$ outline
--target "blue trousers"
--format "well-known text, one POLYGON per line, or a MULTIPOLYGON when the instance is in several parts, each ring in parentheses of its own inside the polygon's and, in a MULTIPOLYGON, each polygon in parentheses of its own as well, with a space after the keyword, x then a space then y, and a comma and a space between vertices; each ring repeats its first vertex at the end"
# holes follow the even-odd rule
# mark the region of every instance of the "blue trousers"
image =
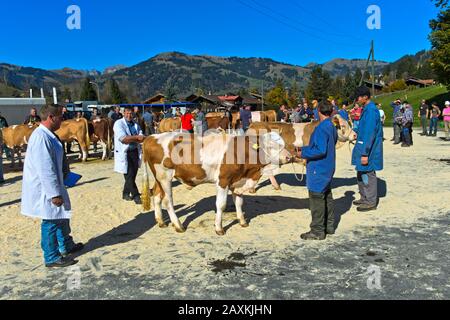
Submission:
POLYGON ((430 135, 434 134, 435 135, 437 134, 438 126, 438 118, 431 118, 430 121, 429 133, 430 135))
POLYGON ((61 259, 61 254, 65 254, 73 248, 75 244, 71 236, 70 221, 69 219, 62 219, 58 220, 43 220, 41 226, 41 247, 44 253, 44 259, 46 264, 53 263, 61 259))

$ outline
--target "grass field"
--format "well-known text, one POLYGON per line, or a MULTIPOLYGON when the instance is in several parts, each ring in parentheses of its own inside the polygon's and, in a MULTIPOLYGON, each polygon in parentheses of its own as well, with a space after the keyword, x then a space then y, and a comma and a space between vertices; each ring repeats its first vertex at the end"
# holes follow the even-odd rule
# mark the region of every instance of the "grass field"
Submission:
POLYGON ((420 120, 417 116, 418 110, 422 99, 426 99, 428 104, 430 104, 433 102, 438 102, 439 107, 443 108, 445 100, 450 100, 450 93, 445 86, 433 86, 431 87, 416 89, 411 91, 407 91, 399 93, 393 93, 379 98, 375 98, 374 101, 382 104, 382 107, 386 114, 386 125, 392 125, 393 110, 390 104, 398 98, 406 100, 413 106, 415 119, 414 126, 420 126, 420 120))

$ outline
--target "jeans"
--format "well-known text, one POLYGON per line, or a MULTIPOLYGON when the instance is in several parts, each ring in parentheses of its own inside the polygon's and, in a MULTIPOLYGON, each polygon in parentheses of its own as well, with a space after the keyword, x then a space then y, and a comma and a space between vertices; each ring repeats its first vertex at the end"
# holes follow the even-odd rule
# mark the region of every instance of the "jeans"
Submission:
POLYGON ((357 179, 359 190, 361 196, 361 200, 365 203, 370 205, 377 206, 378 204, 378 198, 377 179, 375 171, 367 172, 357 171, 357 179))
POLYGON ((132 198, 139 196, 139 192, 135 181, 138 172, 139 166, 139 153, 137 149, 132 150, 127 152, 128 169, 127 174, 124 175, 125 181, 123 192, 123 195, 131 195, 132 198))
POLYGON ((69 219, 61 219, 59 220, 43 220, 41 226, 41 247, 44 253, 44 259, 46 264, 53 263, 61 259, 61 254, 64 254, 70 251, 75 245, 74 241, 70 235, 71 231, 69 219))
POLYGON ((402 138, 403 143, 408 144, 406 145, 411 145, 413 144, 412 137, 412 123, 411 123, 404 126, 402 131, 403 140, 402 138))
POLYGON ((429 134, 432 135, 437 135, 438 122, 438 118, 431 118, 430 121, 429 134))
POLYGON ((398 144, 399 143, 401 142, 401 134, 402 128, 400 124, 396 123, 394 123, 394 143, 398 144))
POLYGON ((423 132, 422 132, 425 136, 427 133, 427 117, 425 116, 421 116, 421 123, 423 132))
POLYGON ((327 233, 334 233, 335 228, 334 225, 334 206, 332 193, 331 189, 323 193, 309 192, 309 196, 310 208, 312 216, 312 221, 310 227, 313 234, 321 236, 327 233))

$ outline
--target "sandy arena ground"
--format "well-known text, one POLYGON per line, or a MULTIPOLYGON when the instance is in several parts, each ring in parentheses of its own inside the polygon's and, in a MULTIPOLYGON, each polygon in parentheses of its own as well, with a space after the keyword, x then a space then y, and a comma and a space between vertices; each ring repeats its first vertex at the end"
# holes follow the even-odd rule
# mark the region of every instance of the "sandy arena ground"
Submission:
MULTIPOLYGON (((278 178, 284 191, 275 192, 267 180, 262 181, 257 194, 245 196, 244 209, 251 227, 243 229, 235 221, 235 214, 230 195, 224 224, 228 233, 222 238, 214 233, 215 189, 213 185, 204 185, 189 191, 183 185, 175 184, 174 197, 178 214, 188 231, 179 235, 172 227, 161 229, 156 226, 153 212, 143 213, 141 207, 121 200, 122 176, 113 172, 113 161, 90 160, 87 164, 74 163, 71 170, 84 176, 79 185, 69 190, 73 206, 72 230, 75 240, 88 244, 78 258, 78 269, 48 270, 43 265, 40 243, 40 222, 20 215, 21 172, 10 172, 5 175, 9 185, 0 188, 0 299, 289 299, 450 299, 450 293, 450 169, 450 144, 437 138, 421 137, 416 134, 414 148, 401 148, 385 141, 385 170, 379 173, 380 206, 376 212, 360 214, 351 203, 358 196, 354 169, 350 164, 351 155, 347 146, 338 151, 338 161, 333 194, 340 223, 336 234, 321 242, 303 242, 298 235, 309 230, 310 217, 307 188, 294 178, 292 165, 283 167, 278 178), (369 266, 378 266, 381 271, 381 288, 367 288, 369 266)), ((390 139, 392 129, 386 128, 386 137, 390 139)))

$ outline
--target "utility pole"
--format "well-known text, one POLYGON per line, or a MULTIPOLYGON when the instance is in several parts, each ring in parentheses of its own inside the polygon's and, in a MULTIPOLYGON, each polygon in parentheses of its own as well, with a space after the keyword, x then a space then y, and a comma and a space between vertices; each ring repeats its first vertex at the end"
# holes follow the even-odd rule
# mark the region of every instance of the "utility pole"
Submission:
MULTIPOLYGON (((374 42, 372 39, 371 43, 371 47, 368 58, 366 62, 365 71, 368 71, 369 62, 371 61, 372 68, 371 72, 372 78, 372 96, 375 96, 375 66, 374 47, 374 42)), ((359 86, 361 86, 363 82, 364 78, 364 73, 363 71, 362 77, 360 81, 359 86)))
POLYGON ((262 89, 261 93, 262 92, 261 96, 262 100, 261 98, 262 102, 262 110, 264 113, 264 80, 262 80, 262 89))

